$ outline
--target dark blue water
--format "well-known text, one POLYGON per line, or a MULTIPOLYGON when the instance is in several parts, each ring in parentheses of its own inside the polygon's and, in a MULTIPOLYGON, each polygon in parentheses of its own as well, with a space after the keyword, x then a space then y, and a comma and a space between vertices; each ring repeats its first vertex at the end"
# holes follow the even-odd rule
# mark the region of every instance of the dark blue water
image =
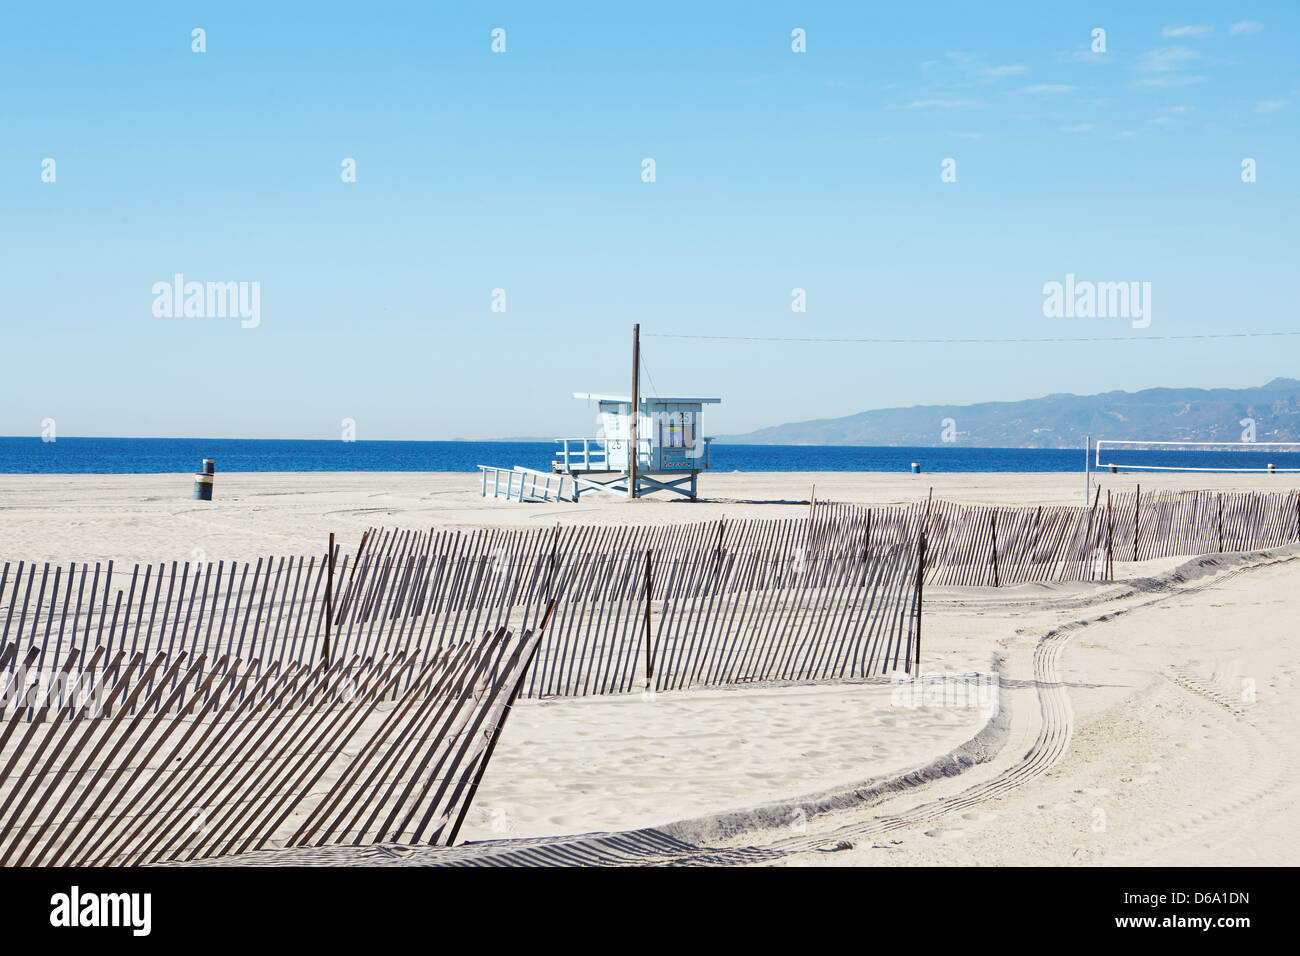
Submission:
MULTIPOLYGON (((215 458, 217 471, 429 471, 470 472, 480 464, 531 467, 549 472, 556 446, 548 442, 414 442, 293 440, 60 438, 47 444, 37 437, 0 437, 0 473, 56 474, 99 473, 192 473, 200 470, 202 458, 215 458)), ((952 445, 937 447, 877 447, 714 444, 710 457, 713 471, 840 471, 907 472, 914 461, 926 472, 1060 472, 1081 470, 1084 462, 1083 449, 993 449, 952 445)), ((1243 452, 1125 451, 1104 451, 1104 461, 1218 469, 1261 467, 1271 461, 1280 469, 1300 469, 1300 453, 1281 454, 1264 450, 1243 452)))

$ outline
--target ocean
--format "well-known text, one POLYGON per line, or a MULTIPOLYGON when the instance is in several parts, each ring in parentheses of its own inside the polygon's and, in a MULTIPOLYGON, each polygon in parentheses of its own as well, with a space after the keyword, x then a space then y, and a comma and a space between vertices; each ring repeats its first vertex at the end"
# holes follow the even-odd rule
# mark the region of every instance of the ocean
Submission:
MULTIPOLYGON (((263 440, 176 438, 62 438, 46 443, 38 437, 0 437, 0 473, 38 474, 192 473, 201 470, 202 458, 213 458, 218 472, 266 471, 271 472, 355 471, 474 472, 477 465, 522 466, 548 471, 557 446, 549 442, 263 440)), ((1084 449, 1027 449, 981 448, 956 445, 925 447, 789 446, 714 443, 711 453, 712 471, 824 471, 907 472, 916 461, 924 472, 1071 472, 1083 469, 1084 449)), ((1300 452, 1279 453, 1260 451, 1133 451, 1104 453, 1106 461, 1217 469, 1260 467, 1270 461, 1280 469, 1300 469, 1300 452)))

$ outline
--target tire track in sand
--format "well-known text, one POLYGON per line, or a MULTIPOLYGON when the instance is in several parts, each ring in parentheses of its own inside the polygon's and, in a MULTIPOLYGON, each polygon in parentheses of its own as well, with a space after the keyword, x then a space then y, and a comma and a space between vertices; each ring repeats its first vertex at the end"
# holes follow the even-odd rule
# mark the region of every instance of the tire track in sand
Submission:
MULTIPOLYGON (((1200 583, 1162 593, 1146 601, 1059 626, 1046 633, 1035 646, 1033 658, 1033 680, 1038 693, 1040 724, 1038 735, 1020 762, 988 781, 976 785, 954 796, 927 802, 901 814, 881 816, 836 827, 824 833, 793 836, 770 843, 760 848, 781 856, 812 851, 833 851, 850 848, 863 840, 906 829, 916 829, 1001 796, 1049 770, 1066 753, 1073 733, 1073 709, 1059 673, 1060 656, 1071 638, 1080 630, 1180 597, 1200 592, 1253 570, 1300 560, 1300 554, 1277 557, 1265 556, 1250 563, 1223 571, 1200 583)), ((679 853, 658 861, 642 860, 642 864, 677 865, 708 865, 719 862, 713 850, 694 853, 679 853)), ((1258 798, 1266 792, 1274 779, 1259 771, 1248 790, 1258 798)), ((1250 796, 1207 812, 1205 819, 1236 811, 1251 800, 1250 796)), ((1252 766, 1262 767, 1274 762, 1252 761, 1252 766)), ((1192 689, 1192 681, 1185 677, 1187 689, 1192 689)))

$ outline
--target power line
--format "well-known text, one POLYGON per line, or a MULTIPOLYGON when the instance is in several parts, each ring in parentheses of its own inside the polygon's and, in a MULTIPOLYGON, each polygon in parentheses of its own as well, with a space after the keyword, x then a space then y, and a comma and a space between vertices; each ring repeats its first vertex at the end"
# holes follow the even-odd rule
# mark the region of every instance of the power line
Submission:
POLYGON ((949 338, 877 337, 791 337, 658 333, 642 333, 647 337, 708 340, 812 343, 905 344, 977 344, 1121 342, 1279 337, 1300 335, 1300 330, 1218 333, 1117 336, 1039 337, 955 337, 949 338))
POLYGON ((651 394, 657 395, 662 394, 658 390, 651 373, 646 358, 645 350, 641 348, 640 355, 641 365, 645 372, 652 391, 651 394))

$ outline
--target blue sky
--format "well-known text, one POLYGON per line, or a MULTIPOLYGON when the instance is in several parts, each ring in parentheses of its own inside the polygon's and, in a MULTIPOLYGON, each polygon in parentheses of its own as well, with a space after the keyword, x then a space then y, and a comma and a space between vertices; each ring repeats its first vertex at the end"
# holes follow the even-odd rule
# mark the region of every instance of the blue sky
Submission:
POLYGON ((642 322, 646 366, 656 392, 721 395, 705 426, 714 435, 886 406, 991 400, 1157 386, 1244 386, 1299 373, 1300 338, 1167 341, 1152 336, 1295 328, 1300 209, 1300 5, 1292 3, 720 4, 229 4, 7 5, 0 15, 0 215, 7 241, 0 265, 0 435, 36 435, 49 417, 62 435, 338 438, 342 418, 354 419, 359 440, 589 434, 591 416, 572 391, 627 390, 631 323, 642 322), (1069 273, 1086 280, 1151 282, 1152 326, 1140 331, 1122 319, 1044 318, 1042 286, 1069 273), (189 280, 260 282, 260 325, 243 329, 237 318, 156 318, 152 287, 180 272, 189 280), (656 337, 661 333, 809 337, 1024 337, 1114 335, 1111 343, 889 345, 705 341, 656 337), (791 289, 806 289, 807 312, 791 312, 791 289), (791 52, 792 29, 806 30, 807 53, 791 52), (1091 52, 1093 28, 1106 30, 1106 54, 1091 52), (1257 161, 1257 182, 1240 181, 1245 157, 1257 161), (206 53, 191 52, 193 28, 206 30, 206 53), (356 159, 356 183, 341 182, 343 159, 356 159), (506 52, 491 52, 493 28, 506 30, 506 52), (957 182, 940 181, 944 159, 956 160, 957 182), (495 288, 506 289, 506 312, 490 310, 495 288), (55 159, 56 181, 42 182, 43 159, 55 159), (654 183, 641 181, 645 157, 656 162, 654 183))

